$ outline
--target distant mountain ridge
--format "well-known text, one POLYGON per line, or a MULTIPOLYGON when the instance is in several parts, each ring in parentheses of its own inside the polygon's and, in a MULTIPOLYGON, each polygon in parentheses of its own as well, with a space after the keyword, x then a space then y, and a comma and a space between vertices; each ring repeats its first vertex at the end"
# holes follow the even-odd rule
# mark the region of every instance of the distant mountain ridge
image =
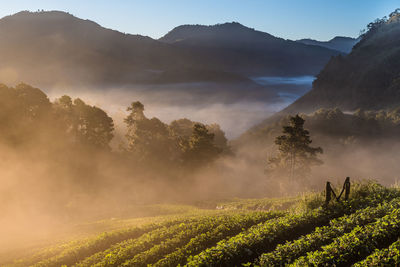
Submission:
POLYGON ((238 23, 229 23, 211 26, 179 26, 159 40, 137 35, 126 34, 105 28, 94 22, 77 18, 70 14, 61 11, 33 12, 24 11, 0 19, 0 81, 12 84, 22 81, 37 85, 72 84, 82 82, 87 84, 106 85, 149 83, 179 83, 203 81, 220 82, 237 82, 238 80, 251 83, 246 77, 254 75, 315 75, 326 64, 331 56, 339 55, 337 51, 315 46, 310 46, 286 40, 248 28, 238 23))
POLYGON ((332 39, 328 41, 319 41, 311 39, 304 39, 298 40, 296 41, 304 44, 320 46, 325 47, 331 49, 340 51, 344 53, 350 53, 355 44, 361 39, 357 38, 345 37, 339 36, 337 36, 332 39))
POLYGON ((116 83, 120 82, 128 83, 141 80, 152 74, 151 70, 168 69, 167 59, 180 57, 178 52, 169 46, 145 36, 125 34, 112 30, 106 29, 91 21, 77 18, 67 13, 58 11, 44 12, 30 12, 24 11, 11 16, 4 17, 0 21, 0 78, 11 74, 18 75, 18 80, 36 83, 72 82, 76 80, 83 80, 89 83, 116 83))
POLYGON ((236 22, 208 26, 200 25, 184 25, 176 27, 164 36, 159 41, 177 46, 187 51, 192 51, 196 50, 195 54, 209 62, 214 66, 230 71, 247 73, 252 75, 257 74, 263 74, 279 76, 302 75, 306 74, 313 75, 317 74, 331 56, 341 54, 338 51, 322 47, 312 46, 305 45, 297 42, 276 37, 270 34, 246 27, 236 22))
POLYGON ((194 41, 201 41, 202 44, 213 45, 210 41, 216 42, 217 45, 223 42, 230 42, 234 41, 234 44, 241 43, 251 43, 255 42, 253 37, 257 34, 259 38, 265 39, 263 41, 268 40, 272 42, 282 38, 277 38, 267 33, 257 31, 251 28, 246 27, 237 22, 232 22, 230 23, 226 23, 207 26, 205 25, 182 25, 175 28, 159 39, 159 40, 166 43, 177 43, 182 42, 187 44, 198 45, 198 43, 191 43, 194 41), (247 37, 240 40, 238 37, 247 37))

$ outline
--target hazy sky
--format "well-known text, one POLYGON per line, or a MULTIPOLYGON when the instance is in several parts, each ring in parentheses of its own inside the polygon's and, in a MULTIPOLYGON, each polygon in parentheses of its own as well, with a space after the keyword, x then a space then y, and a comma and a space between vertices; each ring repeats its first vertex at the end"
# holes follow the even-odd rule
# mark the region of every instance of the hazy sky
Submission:
POLYGON ((128 33, 145 35, 155 38, 160 37, 176 26, 183 24, 212 24, 236 21, 252 28, 270 33, 277 36, 289 39, 310 38, 321 40, 327 40, 337 35, 355 37, 366 24, 374 19, 388 14, 400 5, 400 0, 195 0, 67 0, 0 0, 1 6, 0 13, 1 17, 25 10, 35 11, 39 9, 50 10, 59 10, 66 11, 81 18, 93 20, 105 27, 128 33))

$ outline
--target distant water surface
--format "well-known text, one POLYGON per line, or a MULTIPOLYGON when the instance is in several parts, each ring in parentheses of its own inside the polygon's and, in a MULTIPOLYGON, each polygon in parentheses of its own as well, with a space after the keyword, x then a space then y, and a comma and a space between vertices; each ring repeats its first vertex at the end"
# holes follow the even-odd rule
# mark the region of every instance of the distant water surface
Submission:
POLYGON ((264 85, 278 85, 282 84, 299 85, 312 85, 312 83, 315 79, 315 77, 313 76, 301 76, 289 77, 264 76, 260 77, 256 77, 252 80, 259 84, 264 85))

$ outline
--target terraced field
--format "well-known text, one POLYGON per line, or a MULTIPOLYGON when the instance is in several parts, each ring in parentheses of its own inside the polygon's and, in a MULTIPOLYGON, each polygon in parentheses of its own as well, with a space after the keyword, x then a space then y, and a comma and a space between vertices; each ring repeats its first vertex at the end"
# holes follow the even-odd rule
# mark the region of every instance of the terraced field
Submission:
POLYGON ((111 231, 87 238, 46 248, 9 264, 9 266, 244 266, 395 266, 400 264, 400 197, 400 191, 395 188, 386 188, 370 181, 353 186, 349 201, 333 202, 324 207, 322 194, 309 195, 305 198, 281 200, 282 205, 278 205, 279 200, 239 200, 217 205, 218 210, 202 210, 189 214, 166 216, 161 220, 111 231))

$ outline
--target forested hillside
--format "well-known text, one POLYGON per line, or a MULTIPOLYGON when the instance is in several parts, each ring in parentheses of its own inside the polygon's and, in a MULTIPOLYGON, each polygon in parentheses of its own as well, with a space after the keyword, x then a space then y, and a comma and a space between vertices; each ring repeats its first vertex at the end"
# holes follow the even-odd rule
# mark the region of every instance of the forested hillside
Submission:
MULTIPOLYGON (((379 140, 385 140, 396 139, 400 132, 400 107, 382 110, 365 110, 359 109, 352 113, 345 113, 338 108, 328 109, 320 109, 315 112, 308 114, 300 114, 306 120, 305 127, 311 131, 315 139, 322 143, 329 145, 333 139, 336 142, 331 145, 336 146, 338 141, 352 140, 352 142, 367 142, 379 140)), ((288 120, 288 116, 277 116, 268 123, 259 125, 251 129, 244 134, 237 140, 233 141, 234 144, 243 145, 254 143, 261 143, 266 144, 272 142, 273 138, 281 131, 282 125, 286 124, 288 120)))
POLYGON ((320 108, 333 108, 337 107, 345 111, 353 111, 359 108, 366 109, 383 109, 396 107, 400 101, 399 95, 400 89, 399 85, 400 65, 400 53, 399 49, 400 43, 400 29, 399 12, 398 10, 390 14, 389 18, 379 19, 369 24, 366 31, 362 36, 360 42, 355 46, 350 54, 346 56, 340 55, 331 59, 322 71, 317 75, 317 79, 314 81, 312 90, 282 111, 286 113, 301 112, 313 112, 320 108))

